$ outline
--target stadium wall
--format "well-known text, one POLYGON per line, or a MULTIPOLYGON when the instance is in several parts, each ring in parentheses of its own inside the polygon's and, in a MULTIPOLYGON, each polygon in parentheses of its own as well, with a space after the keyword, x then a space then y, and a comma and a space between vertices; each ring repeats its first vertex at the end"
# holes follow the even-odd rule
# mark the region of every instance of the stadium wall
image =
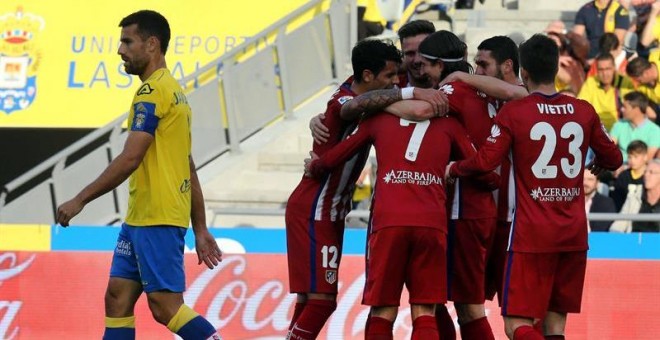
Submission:
MULTIPOLYGON (((103 332, 103 299, 113 247, 118 233, 118 227, 72 227, 68 229, 47 225, 0 225, 0 339, 37 339, 58 338, 81 339, 98 338, 103 332)), ((186 236, 186 255, 185 260, 188 290, 185 294, 186 302, 211 321, 226 339, 281 339, 285 333, 296 296, 288 293, 284 230, 234 229, 211 229, 226 250, 244 254, 226 254, 219 268, 212 271, 197 265, 192 232, 186 236)), ((660 234, 590 234, 591 246, 581 314, 570 317, 567 332, 570 338, 583 339, 651 338, 660 333, 660 324, 654 321, 660 299, 660 234)), ((362 339, 368 309, 360 304, 364 279, 363 264, 365 230, 346 230, 345 254, 341 267, 339 305, 319 339, 362 339)), ((137 304, 137 336, 141 339, 161 339, 172 337, 167 330, 152 319, 143 297, 137 304)), ((395 330, 395 339, 409 338, 412 330, 405 292, 395 330)), ((486 305, 489 318, 498 339, 505 339, 499 309, 495 303, 490 302, 486 305)))

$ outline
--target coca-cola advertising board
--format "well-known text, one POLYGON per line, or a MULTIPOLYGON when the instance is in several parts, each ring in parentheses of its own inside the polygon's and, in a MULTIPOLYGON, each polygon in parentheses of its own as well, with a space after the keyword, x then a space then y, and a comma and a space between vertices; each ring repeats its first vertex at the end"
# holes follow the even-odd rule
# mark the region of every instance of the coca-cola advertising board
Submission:
MULTIPOLYGON (((104 317, 103 299, 112 252, 83 251, 20 252, 0 252, 0 339, 98 339, 102 337, 104 317)), ((284 339, 296 296, 289 293, 285 254, 261 254, 227 255, 219 267, 213 270, 197 265, 196 254, 188 253, 185 258, 187 281, 186 302, 216 326, 224 339, 284 339)), ((655 318, 660 306, 660 262, 632 260, 589 260, 581 314, 569 316, 567 336, 574 339, 657 339, 660 334, 660 325, 655 318)), ((321 334, 319 339, 362 339, 364 335, 364 323, 368 309, 360 304, 364 280, 363 269, 363 257, 359 255, 347 255, 342 261, 338 307, 321 334)), ((136 307, 137 339, 174 339, 167 329, 153 320, 143 297, 136 307)), ((405 291, 401 309, 395 327, 395 339, 410 339, 411 328, 405 291)), ((504 339, 502 322, 497 305, 489 301, 487 308, 490 321, 498 339, 504 339)))

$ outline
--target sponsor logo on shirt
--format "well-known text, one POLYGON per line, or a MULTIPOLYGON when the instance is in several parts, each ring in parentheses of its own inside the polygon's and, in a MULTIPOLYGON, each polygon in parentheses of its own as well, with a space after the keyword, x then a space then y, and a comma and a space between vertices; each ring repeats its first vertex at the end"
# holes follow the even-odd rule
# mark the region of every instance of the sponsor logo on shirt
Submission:
POLYGON ((569 188, 547 187, 544 188, 538 187, 532 190, 530 194, 532 198, 536 201, 543 202, 570 202, 581 195, 581 188, 569 188))
POLYGON ((142 85, 137 92, 137 96, 148 94, 152 93, 154 90, 153 90, 148 83, 146 83, 142 85))
POLYGON ((390 184, 410 184, 426 186, 434 184, 442 185, 442 178, 435 175, 431 173, 426 172, 422 172, 402 170, 390 170, 383 179, 385 183, 390 184))
POLYGON ((116 245, 115 252, 117 255, 130 256, 132 255, 132 248, 131 243, 124 240, 119 240, 116 245))
POLYGON ((340 105, 342 105, 348 101, 349 101, 354 98, 351 96, 343 96, 337 99, 340 105))
POLYGON ((501 131, 499 127, 495 124, 491 127, 491 134, 487 139, 489 142, 494 143, 496 142, 496 138, 500 136, 501 135, 501 131))
POLYGON ((191 187, 191 183, 190 179, 184 179, 181 185, 180 186, 180 191, 181 193, 185 193, 189 191, 190 191, 191 187))
POLYGON ((453 94, 454 90, 453 86, 449 84, 445 84, 439 89, 441 90, 445 93, 449 95, 453 94))

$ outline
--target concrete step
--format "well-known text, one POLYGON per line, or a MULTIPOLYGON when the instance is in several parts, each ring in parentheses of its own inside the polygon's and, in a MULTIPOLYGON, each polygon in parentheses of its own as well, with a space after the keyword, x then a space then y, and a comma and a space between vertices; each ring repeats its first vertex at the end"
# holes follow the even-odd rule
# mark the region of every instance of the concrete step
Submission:
POLYGON ((539 11, 548 10, 575 11, 576 11, 588 1, 584 0, 580 1, 574 0, 519 0, 518 3, 518 8, 521 10, 535 10, 539 11))

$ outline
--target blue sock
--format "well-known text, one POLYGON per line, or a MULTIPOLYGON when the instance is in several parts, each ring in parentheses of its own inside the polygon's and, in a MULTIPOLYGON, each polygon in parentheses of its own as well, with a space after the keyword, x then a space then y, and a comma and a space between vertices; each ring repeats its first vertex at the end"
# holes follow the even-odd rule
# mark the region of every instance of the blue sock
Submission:
POLYGON ((112 318, 106 317, 105 320, 106 328, 103 336, 103 340, 135 340, 135 316, 129 316, 131 317, 116 318, 112 318))
POLYGON ((213 326, 207 320, 185 305, 182 305, 177 312, 169 322, 167 326, 170 330, 186 340, 192 340, 221 339, 213 326))

